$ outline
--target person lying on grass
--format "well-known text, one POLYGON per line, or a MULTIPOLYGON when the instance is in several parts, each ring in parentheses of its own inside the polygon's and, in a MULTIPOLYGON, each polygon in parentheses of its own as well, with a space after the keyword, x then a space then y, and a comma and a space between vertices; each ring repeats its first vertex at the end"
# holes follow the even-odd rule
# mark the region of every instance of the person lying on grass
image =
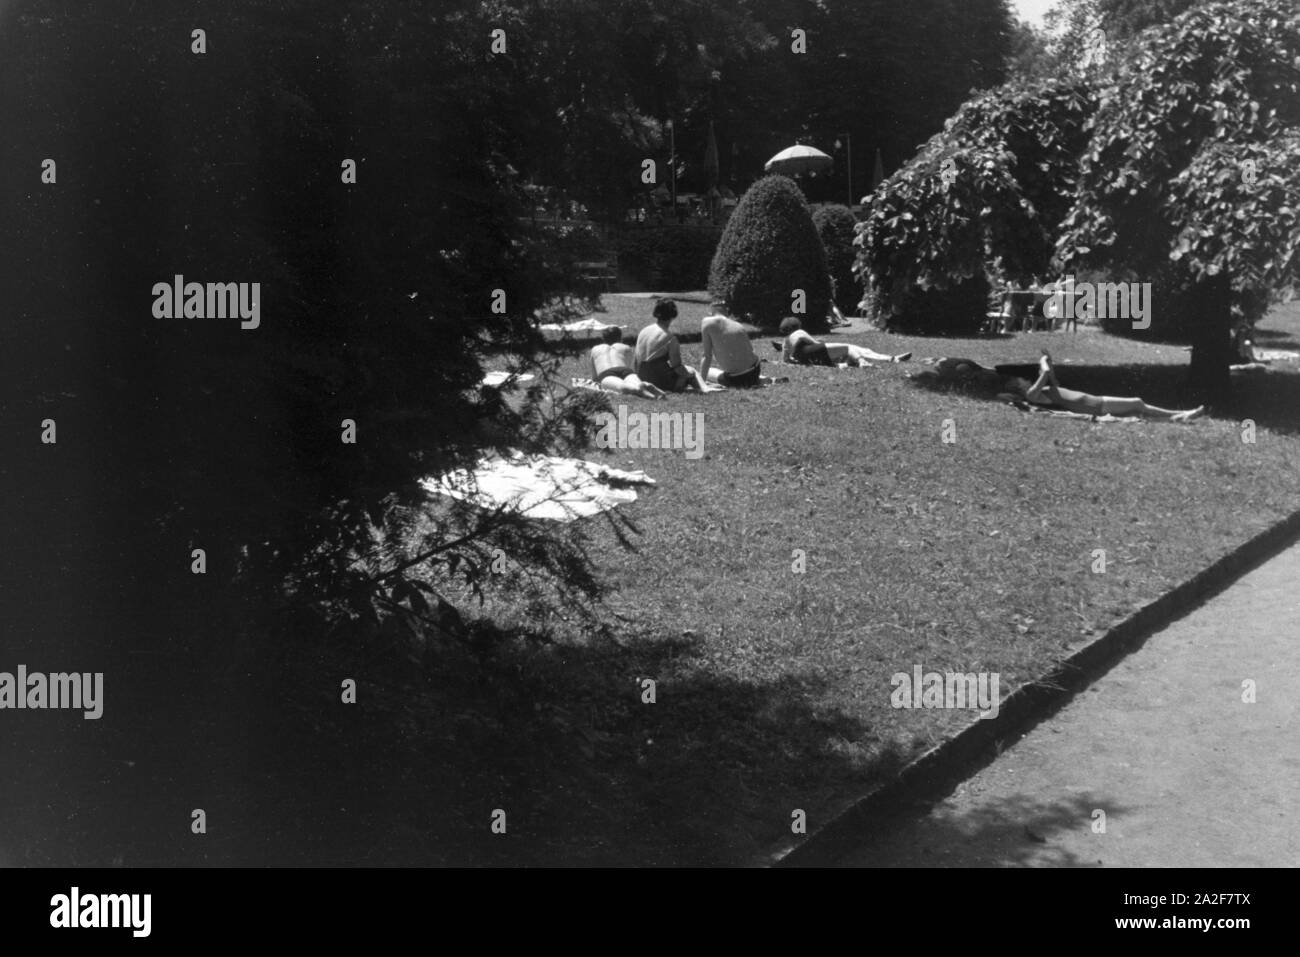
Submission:
POLYGON ((590 352, 595 380, 602 390, 654 399, 663 398, 666 394, 662 389, 641 380, 632 369, 635 361, 633 345, 622 342, 621 329, 612 325, 602 333, 603 342, 593 347, 590 352))
POLYGON ((670 299, 664 298, 656 303, 653 312, 656 322, 642 329, 638 336, 634 351, 634 372, 641 380, 667 392, 694 390, 702 392, 715 391, 723 387, 716 385, 710 386, 693 370, 687 368, 682 363, 678 338, 668 331, 677 314, 676 304, 670 299))
POLYGON ((1049 353, 1044 350, 1040 362, 1040 376, 1024 393, 1024 397, 1031 403, 1064 409, 1068 411, 1090 415, 1137 416, 1179 422, 1185 422, 1203 413, 1203 406, 1187 410, 1170 410, 1150 405, 1138 397, 1123 398, 1110 396, 1101 396, 1062 388, 1057 381, 1049 353))
POLYGON ((972 380, 990 391, 997 391, 1000 398, 1021 399, 1035 405, 1089 415, 1141 416, 1172 421, 1185 422, 1201 414, 1205 407, 1182 411, 1165 409, 1150 405, 1140 398, 1123 398, 1097 395, 1059 387, 1050 357, 1045 351, 1039 363, 1039 377, 1033 382, 1019 374, 1023 366, 1001 365, 989 369, 970 359, 958 358, 943 358, 934 362, 934 371, 926 370, 920 375, 943 378, 972 380))
MULTIPOLYGON (((739 322, 724 314, 714 314, 704 318, 701 323, 701 336, 703 355, 698 368, 698 374, 707 381, 730 387, 752 388, 762 384, 761 361, 755 353, 745 327, 739 322)), ((715 300, 713 306, 723 305, 715 300)))
POLYGON ((861 346, 843 343, 824 343, 816 339, 803 329, 801 321, 794 317, 788 317, 781 322, 779 332, 786 337, 780 346, 772 345, 782 351, 782 362, 811 365, 834 366, 844 363, 850 366, 870 367, 872 361, 887 362, 902 362, 912 357, 910 352, 892 356, 879 353, 861 346))

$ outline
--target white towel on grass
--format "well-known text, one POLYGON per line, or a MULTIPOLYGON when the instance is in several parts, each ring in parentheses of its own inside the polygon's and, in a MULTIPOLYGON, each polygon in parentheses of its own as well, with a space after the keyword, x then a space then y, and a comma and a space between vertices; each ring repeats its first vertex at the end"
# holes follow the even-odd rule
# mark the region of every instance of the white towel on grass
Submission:
POLYGON ((495 387, 500 386, 509 381, 521 383, 533 380, 536 376, 526 373, 521 374, 498 370, 487 372, 482 380, 480 385, 495 387))
POLYGON ((586 318, 565 324, 547 323, 539 325, 540 331, 565 333, 580 332, 601 332, 614 326, 604 323, 594 318, 586 318))
POLYGON ((443 476, 422 480, 422 487, 431 494, 446 495, 491 510, 507 507, 527 517, 565 522, 597 514, 637 499, 637 493, 626 485, 655 485, 643 471, 624 471, 577 459, 552 456, 526 456, 517 452, 506 458, 495 454, 484 458, 473 470, 456 470, 443 476))

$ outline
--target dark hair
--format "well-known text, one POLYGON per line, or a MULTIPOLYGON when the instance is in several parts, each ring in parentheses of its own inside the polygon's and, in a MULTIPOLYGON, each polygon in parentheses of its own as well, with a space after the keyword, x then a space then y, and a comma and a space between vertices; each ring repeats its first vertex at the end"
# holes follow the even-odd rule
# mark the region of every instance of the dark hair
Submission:
POLYGON ((779 332, 783 335, 788 335, 802 328, 802 323, 798 318, 791 316, 782 320, 779 326, 779 332))
POLYGON ((653 311, 654 318, 658 321, 675 318, 678 314, 678 310, 676 304, 672 299, 666 298, 661 298, 655 304, 653 311))
POLYGON ((621 327, 615 326, 610 326, 603 331, 602 336, 603 342, 607 344, 613 344, 621 342, 622 338, 622 332, 621 327))

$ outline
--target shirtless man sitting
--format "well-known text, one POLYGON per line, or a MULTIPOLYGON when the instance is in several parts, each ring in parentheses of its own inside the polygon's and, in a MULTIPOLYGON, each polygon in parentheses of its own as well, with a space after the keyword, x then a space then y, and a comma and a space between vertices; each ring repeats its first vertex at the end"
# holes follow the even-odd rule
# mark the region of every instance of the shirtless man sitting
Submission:
POLYGON ((858 345, 843 343, 824 343, 816 339, 803 329, 800 320, 789 316, 780 323, 779 331, 786 337, 781 347, 782 362, 814 365, 835 366, 842 362, 850 366, 869 367, 872 361, 889 362, 902 362, 911 358, 911 352, 892 356, 878 353, 858 345))
MULTIPOLYGON (((754 352, 744 325, 723 314, 706 316, 701 323, 703 355, 698 370, 699 375, 708 381, 731 387, 754 387, 761 384, 761 362, 754 352)), ((721 305, 715 301, 714 306, 721 305)))
POLYGON ((714 391, 717 387, 710 389, 694 370, 689 369, 682 364, 679 340, 668 331, 677 313, 676 303, 669 299, 659 299, 652 312, 657 323, 644 327, 638 335, 634 351, 634 371, 641 380, 667 392, 677 392, 689 390, 714 391))
POLYGON ((633 370, 635 360, 633 345, 623 343, 619 326, 612 326, 603 331, 603 343, 592 347, 590 354, 595 380, 602 390, 651 398, 663 398, 666 394, 663 390, 641 380, 633 370))

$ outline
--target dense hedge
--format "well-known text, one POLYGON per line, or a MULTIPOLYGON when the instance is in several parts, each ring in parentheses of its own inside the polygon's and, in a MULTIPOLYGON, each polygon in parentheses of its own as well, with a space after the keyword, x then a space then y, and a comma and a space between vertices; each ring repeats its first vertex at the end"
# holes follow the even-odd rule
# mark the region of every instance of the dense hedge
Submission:
POLYGON ((744 195, 732 215, 717 247, 710 274, 709 291, 726 302, 732 314, 747 317, 757 325, 773 326, 795 312, 795 290, 802 290, 804 297, 802 318, 809 329, 824 330, 831 300, 831 283, 825 253, 803 194, 789 177, 769 176, 758 180, 744 195))
POLYGON ((832 283, 834 302, 845 315, 856 315, 862 295, 861 287, 853 272, 853 265, 855 257, 854 242, 857 219, 846 205, 831 204, 817 207, 813 212, 813 221, 822 242, 832 283))
POLYGON ((989 282, 1025 284, 1051 275, 1055 241, 1072 198, 1080 155, 1087 142, 1087 125, 1096 108, 1096 95, 1079 81, 1034 83, 1015 82, 970 100, 913 160, 884 182, 871 197, 860 232, 855 269, 878 320, 894 326, 952 332, 979 326, 985 304, 980 288, 989 282), (937 297, 926 293, 959 288, 965 291, 937 297), (959 305, 969 298, 971 313, 959 305))
POLYGON ((941 288, 923 289, 915 286, 895 299, 890 307, 878 308, 868 297, 860 311, 888 331, 916 335, 978 335, 985 318, 990 297, 991 285, 984 276, 974 276, 957 284, 941 288))
POLYGON ((710 263, 722 232, 722 227, 665 225, 629 227, 616 241, 620 273, 626 278, 647 289, 667 291, 700 290, 708 283, 710 263))

